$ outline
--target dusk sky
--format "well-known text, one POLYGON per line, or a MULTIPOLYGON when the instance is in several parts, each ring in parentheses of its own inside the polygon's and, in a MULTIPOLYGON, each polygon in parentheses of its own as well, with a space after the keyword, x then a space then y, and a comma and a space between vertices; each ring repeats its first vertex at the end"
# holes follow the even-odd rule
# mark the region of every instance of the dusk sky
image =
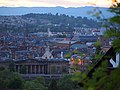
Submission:
MULTIPOLYGON (((47 7, 61 6, 66 7, 75 7, 88 6, 92 5, 105 7, 109 7, 111 4, 113 0, 0 0, 0 6, 7 6, 16 7, 20 6, 31 7, 42 7, 40 6, 47 7)), ((117 0, 119 1, 120 1, 120 0, 117 0)))

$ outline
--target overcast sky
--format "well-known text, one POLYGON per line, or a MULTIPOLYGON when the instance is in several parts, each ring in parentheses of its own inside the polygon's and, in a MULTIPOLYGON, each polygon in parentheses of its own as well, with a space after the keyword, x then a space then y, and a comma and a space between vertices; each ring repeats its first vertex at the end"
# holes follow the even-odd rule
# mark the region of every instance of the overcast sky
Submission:
POLYGON ((107 7, 111 5, 111 0, 0 0, 0 6, 16 6, 14 7, 18 6, 16 7, 20 6, 24 6, 27 7, 25 6, 30 7, 42 7, 40 6, 47 7, 62 6, 65 7, 75 7, 88 6, 93 5, 98 6, 102 6, 106 7, 107 5, 107 7))

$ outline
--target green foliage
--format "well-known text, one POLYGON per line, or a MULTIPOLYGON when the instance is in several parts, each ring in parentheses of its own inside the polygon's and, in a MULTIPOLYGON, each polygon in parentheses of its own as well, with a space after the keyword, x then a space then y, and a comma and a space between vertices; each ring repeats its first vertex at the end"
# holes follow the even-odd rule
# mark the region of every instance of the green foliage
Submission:
POLYGON ((10 72, 10 70, 6 70, 6 69, 2 71, 0 71, 0 89, 10 89, 8 88, 13 89, 21 89, 23 86, 23 80, 20 75, 14 72, 10 72))
POLYGON ((102 44, 98 39, 97 42, 95 44, 96 47, 101 47, 102 45, 102 44))
POLYGON ((23 81, 24 81, 20 75, 16 74, 15 75, 11 77, 9 83, 8 87, 11 89, 22 89, 23 87, 23 81))
POLYGON ((20 73, 23 74, 27 73, 26 72, 26 68, 25 65, 22 65, 21 70, 20 68, 20 73))
POLYGON ((70 52, 66 54, 65 53, 64 58, 71 58, 72 52, 70 52))
POLYGON ((76 54, 82 57, 86 56, 85 55, 85 54, 75 49, 74 51, 73 49, 74 54, 76 54))
POLYGON ((113 5, 110 9, 109 11, 115 14, 114 16, 109 19, 109 20, 112 24, 110 28, 108 26, 109 29, 105 32, 105 36, 112 39, 112 46, 117 50, 115 51, 120 52, 120 32, 119 28, 120 30, 119 24, 120 26, 120 3, 117 3, 117 5, 113 5), (115 26, 114 27, 114 25, 115 25, 115 26))
MULTIPOLYGON (((77 90, 79 88, 78 83, 76 80, 76 79, 77 78, 73 79, 74 76, 70 75, 66 75, 61 79, 59 80, 57 86, 58 86, 58 90, 77 90)), ((80 75, 76 75, 76 77, 78 76, 80 75)))
POLYGON ((118 68, 117 69, 112 71, 111 76, 108 78, 110 78, 109 82, 110 80, 113 81, 108 83, 111 83, 109 85, 111 89, 118 90, 120 90, 120 80, 119 82, 120 78, 120 67, 118 68))
POLYGON ((79 54, 79 51, 75 49, 74 51, 73 49, 74 54, 79 54))
POLYGON ((112 42, 114 48, 119 52, 120 52, 120 39, 117 39, 112 42))
POLYGON ((45 90, 45 88, 42 84, 36 83, 33 81, 26 81, 24 85, 24 90, 45 90))
POLYGON ((109 10, 111 12, 117 15, 119 15, 120 13, 119 9, 120 5, 120 3, 116 3, 116 5, 111 6, 109 10))
POLYGON ((6 70, 5 69, 5 67, 1 66, 0 67, 0 71, 6 70))
POLYGON ((101 48, 102 44, 98 39, 96 43, 95 41, 96 52, 94 58, 93 63, 97 62, 96 61, 101 59, 103 55, 102 54, 101 48))
POLYGON ((51 66, 51 73, 54 74, 56 73, 56 66, 51 66))
POLYGON ((79 69, 80 68, 78 64, 73 65, 70 69, 74 72, 77 72, 79 69))
POLYGON ((120 16, 113 16, 115 17, 110 18, 110 22, 113 22, 117 24, 120 24, 120 16))
POLYGON ((100 60, 101 59, 103 55, 102 56, 102 51, 100 51, 100 52, 95 54, 95 58, 93 59, 97 60, 100 60))
POLYGON ((107 68, 108 62, 107 61, 105 62, 103 62, 101 66, 95 70, 95 71, 92 76, 92 78, 85 78, 84 82, 83 80, 84 84, 83 90, 120 90, 120 84, 119 79, 120 81, 120 74, 119 76, 120 72, 120 67, 114 70, 110 71, 109 72, 107 68))
POLYGON ((59 39, 60 38, 65 38, 66 37, 65 33, 64 35, 57 35, 59 39))
POLYGON ((72 82, 73 81, 79 82, 85 78, 86 78, 86 74, 84 73, 79 72, 75 72, 71 78, 72 82))
POLYGON ((10 62, 8 69, 12 72, 16 71, 15 70, 15 63, 14 62, 10 62))
POLYGON ((103 62, 101 66, 102 67, 97 68, 93 74, 91 79, 87 79, 85 83, 84 89, 87 90, 99 90, 99 88, 101 88, 100 90, 103 90, 103 88, 102 88, 104 84, 106 84, 103 82, 105 82, 109 79, 107 73, 107 67, 108 63, 107 62, 103 62))
POLYGON ((11 74, 9 70, 2 70, 4 71, 0 71, 0 88, 8 88, 9 80, 11 76, 11 74))
POLYGON ((99 54, 100 53, 102 44, 101 43, 98 39, 97 42, 95 44, 96 50, 96 54, 99 54))
POLYGON ((48 90, 58 90, 57 84, 56 80, 52 80, 50 83, 49 87, 48 85, 48 90))
POLYGON ((39 83, 43 85, 45 85, 45 81, 43 77, 37 77, 34 81, 35 83, 39 83))
POLYGON ((112 29, 106 31, 105 33, 105 37, 112 38, 113 38, 112 44, 115 49, 119 52, 120 52, 120 31, 115 29, 116 28, 112 28, 112 29))
POLYGON ((112 38, 116 37, 120 37, 120 31, 116 30, 115 28, 111 28, 111 29, 106 31, 104 34, 105 37, 109 38, 113 37, 112 38))
POLYGON ((24 85, 24 90, 47 90, 47 88, 45 86, 45 82, 43 78, 41 77, 39 77, 34 80, 26 81, 24 85))
POLYGON ((32 81, 26 81, 24 85, 24 89, 27 90, 35 90, 33 89, 37 88, 36 84, 32 81))

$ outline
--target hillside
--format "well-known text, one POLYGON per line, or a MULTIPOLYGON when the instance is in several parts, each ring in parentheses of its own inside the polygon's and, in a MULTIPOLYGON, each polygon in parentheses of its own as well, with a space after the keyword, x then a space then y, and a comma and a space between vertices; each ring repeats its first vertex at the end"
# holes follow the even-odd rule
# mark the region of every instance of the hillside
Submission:
POLYGON ((27 32, 25 31, 30 32, 32 32, 47 31, 48 27, 49 29, 50 27, 51 31, 73 31, 75 27, 95 28, 99 28, 100 26, 100 25, 97 21, 90 19, 89 19, 85 17, 84 18, 80 17, 69 16, 64 14, 59 14, 61 15, 57 14, 55 15, 48 13, 50 14, 35 14, 31 13, 31 14, 22 15, 12 16, 0 16, 0 31, 6 31, 11 30, 17 32, 22 32, 20 31, 27 32))

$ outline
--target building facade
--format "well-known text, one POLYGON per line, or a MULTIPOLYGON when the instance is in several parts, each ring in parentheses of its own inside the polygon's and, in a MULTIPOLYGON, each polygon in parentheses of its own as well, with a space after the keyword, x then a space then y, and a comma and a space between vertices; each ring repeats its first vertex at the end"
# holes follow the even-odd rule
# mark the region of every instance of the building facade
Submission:
POLYGON ((69 61, 67 61, 63 59, 50 59, 52 60, 48 59, 50 60, 46 59, 38 59, 40 60, 36 59, 29 59, 25 60, 17 60, 19 61, 12 60, 0 61, 0 67, 11 68, 11 63, 13 68, 14 65, 14 71, 19 73, 25 78, 33 78, 38 76, 42 76, 46 78, 49 78, 50 79, 52 75, 52 78, 58 78, 56 79, 60 78, 63 74, 68 74, 69 72, 69 61))

